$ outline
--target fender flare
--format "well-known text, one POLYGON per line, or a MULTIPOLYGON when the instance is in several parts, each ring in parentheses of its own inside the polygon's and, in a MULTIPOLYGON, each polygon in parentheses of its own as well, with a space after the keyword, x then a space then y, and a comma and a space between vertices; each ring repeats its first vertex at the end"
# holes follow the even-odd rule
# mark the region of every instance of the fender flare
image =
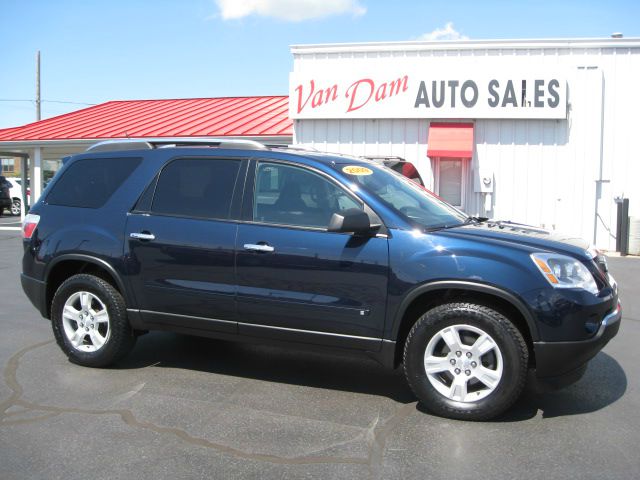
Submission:
POLYGON ((518 298, 515 294, 498 287, 486 284, 468 281, 452 280, 447 280, 443 281, 435 281, 420 285, 409 292, 403 299, 394 317, 391 333, 392 340, 397 340, 401 323, 405 313, 411 303, 420 295, 424 293, 436 290, 452 289, 467 290, 487 294, 498 297, 508 302, 521 313, 527 324, 532 340, 535 341, 539 340, 538 331, 535 318, 523 301, 518 298))
POLYGON ((49 276, 54 267, 61 262, 70 260, 77 261, 82 261, 96 265, 108 271, 115 281, 120 291, 121 291, 128 305, 129 303, 128 298, 129 294, 122 279, 114 267, 109 263, 103 259, 94 256, 83 254, 63 254, 54 258, 47 266, 44 276, 45 282, 48 282, 49 276))

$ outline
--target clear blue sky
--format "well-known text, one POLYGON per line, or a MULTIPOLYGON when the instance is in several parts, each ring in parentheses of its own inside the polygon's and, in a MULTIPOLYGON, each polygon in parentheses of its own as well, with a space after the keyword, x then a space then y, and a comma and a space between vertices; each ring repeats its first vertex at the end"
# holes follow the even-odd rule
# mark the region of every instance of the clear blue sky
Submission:
POLYGON ((79 105, 46 102, 57 101, 96 103, 117 99, 176 98, 286 94, 292 62, 289 44, 414 40, 452 24, 448 31, 449 36, 461 35, 472 39, 506 38, 607 37, 613 32, 623 32, 626 37, 640 37, 640 0, 579 1, 455 0, 451 1, 353 0, 114 0, 101 2, 84 0, 0 0, 0 66, 0 128, 21 125, 35 120, 33 103, 3 100, 29 100, 34 98, 35 51, 42 51, 42 83, 43 119, 83 107, 79 105))

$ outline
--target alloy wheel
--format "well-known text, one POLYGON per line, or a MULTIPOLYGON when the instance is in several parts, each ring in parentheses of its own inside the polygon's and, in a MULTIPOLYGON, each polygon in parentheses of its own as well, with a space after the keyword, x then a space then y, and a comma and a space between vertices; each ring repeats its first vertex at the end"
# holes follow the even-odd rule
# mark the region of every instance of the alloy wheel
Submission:
POLYGON ((451 400, 466 403, 473 403, 486 397, 492 393, 501 382, 503 370, 503 356, 495 340, 488 334, 479 328, 469 325, 460 324, 448 326, 437 332, 428 343, 424 356, 424 366, 427 377, 432 386, 441 394, 451 400))
POLYGON ((110 330, 109 314, 103 301, 93 293, 86 291, 80 291, 71 295, 65 303, 62 314, 64 333, 74 349, 83 352, 95 352, 101 349, 109 340, 110 330))
POLYGON ((13 201, 10 208, 11 214, 15 216, 20 215, 21 211, 21 204, 20 200, 13 200, 13 201))

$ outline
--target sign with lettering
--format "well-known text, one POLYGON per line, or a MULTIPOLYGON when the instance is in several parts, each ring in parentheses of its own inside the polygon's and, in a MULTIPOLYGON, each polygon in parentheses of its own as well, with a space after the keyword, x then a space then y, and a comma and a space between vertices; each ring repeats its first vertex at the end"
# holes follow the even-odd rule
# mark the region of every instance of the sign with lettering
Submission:
POLYGON ((296 72, 290 73, 289 112, 292 119, 396 118, 459 119, 480 119, 484 118, 501 119, 565 119, 567 114, 567 84, 565 76, 547 72, 506 75, 474 74, 471 67, 468 74, 461 73, 449 74, 445 72, 431 73, 427 71, 411 72, 399 71, 364 75, 352 74, 340 74, 336 75, 296 72))

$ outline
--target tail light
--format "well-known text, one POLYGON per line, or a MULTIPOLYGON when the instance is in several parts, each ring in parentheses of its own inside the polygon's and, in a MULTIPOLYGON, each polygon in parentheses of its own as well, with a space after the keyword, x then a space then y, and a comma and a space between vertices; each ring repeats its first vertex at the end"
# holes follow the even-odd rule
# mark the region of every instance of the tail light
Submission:
POLYGON ((35 214, 27 214, 24 219, 22 228, 23 234, 23 239, 30 239, 32 236, 40 220, 40 216, 35 214))

